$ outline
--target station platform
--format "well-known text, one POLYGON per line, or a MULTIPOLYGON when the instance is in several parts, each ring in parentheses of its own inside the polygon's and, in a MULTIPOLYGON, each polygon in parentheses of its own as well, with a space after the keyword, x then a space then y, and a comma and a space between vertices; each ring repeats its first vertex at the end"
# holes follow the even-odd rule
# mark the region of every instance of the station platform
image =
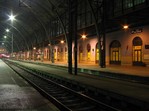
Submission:
MULTIPOLYGON (((144 84, 148 84, 149 86, 149 67, 138 66, 122 65, 108 65, 104 68, 101 68, 98 64, 90 63, 78 63, 78 65, 77 72, 80 73, 87 74, 100 77, 112 78, 115 79, 128 81, 132 82, 136 82, 144 84)), ((44 62, 38 61, 34 61, 24 60, 26 61, 22 61, 25 62, 39 64, 44 65, 48 65, 52 66, 59 67, 63 68, 68 69, 68 63, 64 62, 56 62, 52 63, 49 61, 42 61, 44 62)), ((74 69, 74 66, 73 67, 74 69)), ((74 74, 74 71, 73 72, 74 74)))
MULTIPOLYGON (((49 66, 49 64, 53 65, 57 65, 63 67, 67 67, 67 64, 61 63, 54 63, 35 61, 24 61, 26 62, 18 61, 13 61, 25 66, 40 70, 46 72, 57 75, 58 76, 74 81, 91 86, 111 92, 113 92, 117 94, 122 95, 126 97, 134 98, 134 99, 142 101, 148 104, 149 102, 149 85, 140 83, 125 81, 116 79, 108 78, 103 78, 96 76, 91 75, 93 74, 78 73, 78 75, 70 74, 68 74, 68 71, 60 68, 53 68, 49 66), (47 65, 42 65, 45 64, 47 65), (32 64, 33 63, 35 64, 32 64)), ((105 68, 99 68, 99 66, 95 66, 87 64, 82 65, 84 64, 78 66, 81 68, 85 68, 103 71, 107 72, 111 72, 130 75, 137 75, 141 77, 142 76, 146 78, 148 78, 149 74, 149 68, 147 67, 142 67, 116 66, 109 66, 105 68)))
MULTIPOLYGON (((78 68, 83 70, 84 69, 99 71, 108 72, 110 73, 130 75, 142 77, 149 77, 149 67, 147 66, 148 67, 139 66, 123 65, 108 65, 104 68, 99 68, 101 67, 97 64, 91 63, 78 63, 78 68)), ((61 66, 68 67, 68 64, 65 62, 56 62, 52 63, 49 61, 42 61, 44 62, 38 61, 26 61, 29 62, 34 62, 40 64, 45 63, 43 64, 48 64, 57 66, 61 66)))
POLYGON ((1 60, 0 61, 0 111, 59 111, 59 109, 57 108, 50 102, 46 99, 30 85, 18 75, 6 64, 1 60))

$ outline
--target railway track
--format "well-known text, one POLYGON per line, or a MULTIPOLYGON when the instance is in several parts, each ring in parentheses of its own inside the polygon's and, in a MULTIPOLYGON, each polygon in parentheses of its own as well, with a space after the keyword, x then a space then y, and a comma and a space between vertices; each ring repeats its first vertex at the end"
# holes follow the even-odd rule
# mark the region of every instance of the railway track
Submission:
MULTIPOLYGON (((140 75, 140 77, 133 75, 121 74, 109 72, 99 71, 89 69, 83 68, 78 68, 78 73, 83 74, 85 73, 85 75, 91 75, 102 78, 107 78, 119 80, 130 82, 134 83, 147 84, 148 86, 149 82, 149 78, 147 77, 141 77, 140 75)), ((23 61, 19 60, 22 62, 33 64, 39 65, 43 66, 56 68, 64 70, 68 70, 69 69, 65 66, 60 66, 48 64, 35 62, 25 61, 23 61)))
POLYGON ((18 65, 11 62, 9 62, 9 64, 7 63, 10 67, 22 77, 35 87, 38 90, 52 102, 62 111, 120 111, 120 110, 113 107, 104 103, 98 101, 83 94, 77 92, 67 87, 57 83, 38 74, 31 71, 30 70, 18 65))

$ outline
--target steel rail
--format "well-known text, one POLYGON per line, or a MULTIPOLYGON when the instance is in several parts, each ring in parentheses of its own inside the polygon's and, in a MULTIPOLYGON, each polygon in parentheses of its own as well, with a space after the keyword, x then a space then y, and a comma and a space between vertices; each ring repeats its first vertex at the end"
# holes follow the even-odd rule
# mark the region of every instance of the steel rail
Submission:
POLYGON ((60 110, 65 111, 70 111, 74 110, 87 111, 121 111, 117 109, 104 103, 98 101, 87 96, 83 94, 81 94, 68 88, 67 87, 50 80, 40 75, 30 71, 30 70, 18 65, 18 64, 14 66, 13 62, 12 64, 11 62, 11 66, 9 62, 9 66, 11 67, 25 79, 41 92, 53 101, 55 102, 53 103, 57 105, 56 106, 60 108, 60 110), (52 84, 53 86, 50 85, 52 84), (21 75, 20 73, 21 71, 21 75))

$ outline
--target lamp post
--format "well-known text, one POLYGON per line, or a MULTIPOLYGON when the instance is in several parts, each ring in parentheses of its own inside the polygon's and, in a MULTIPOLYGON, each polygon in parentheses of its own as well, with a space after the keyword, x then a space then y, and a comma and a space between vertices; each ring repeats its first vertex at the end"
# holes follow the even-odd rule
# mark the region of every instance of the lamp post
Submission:
MULTIPOLYGON (((11 15, 9 15, 9 19, 11 22, 13 27, 13 21, 16 20, 14 15, 11 13, 11 15)), ((12 32, 11 39, 12 44, 11 49, 11 55, 13 58, 13 34, 12 32)), ((7 29, 6 28, 6 32, 9 32, 11 30, 7 29)))
MULTIPOLYGON (((11 55, 13 58, 13 34, 12 32, 11 39, 11 55)), ((9 32, 11 31, 8 29, 6 29, 7 34, 9 32)), ((6 37, 7 36, 3 37, 6 38, 6 37)))

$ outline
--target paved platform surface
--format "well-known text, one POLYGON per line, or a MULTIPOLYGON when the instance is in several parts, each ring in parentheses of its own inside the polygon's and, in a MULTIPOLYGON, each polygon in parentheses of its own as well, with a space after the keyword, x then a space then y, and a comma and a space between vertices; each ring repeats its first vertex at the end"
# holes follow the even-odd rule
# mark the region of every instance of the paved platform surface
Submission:
MULTIPOLYGON (((123 66, 119 65, 109 65, 105 67, 107 68, 102 68, 98 65, 93 63, 78 63, 78 69, 77 67, 78 73, 83 73, 92 75, 101 77, 105 77, 117 79, 122 80, 134 82, 136 82, 144 84, 148 84, 149 86, 149 67, 137 66, 130 66, 126 65, 128 66, 121 65, 123 66)), ((68 64, 64 62, 58 62, 52 63, 49 61, 43 61, 45 62, 37 61, 32 61, 24 60, 23 62, 35 63, 36 64, 47 65, 52 66, 68 69, 68 64)), ((73 72, 74 74, 74 71, 73 72)))
POLYGON ((0 111, 59 111, 55 106, 42 96, 41 96, 39 92, 38 92, 32 87, 24 80, 13 71, 1 60, 0 61, 0 111))
MULTIPOLYGON (((78 68, 87 69, 101 71, 107 72, 111 72, 115 73, 124 74, 138 76, 145 77, 149 77, 149 67, 138 66, 124 65, 107 65, 106 68, 99 68, 101 67, 97 64, 89 63, 78 63, 78 68)), ((64 62, 58 62, 52 63, 49 61, 42 61, 44 62, 38 61, 27 61, 30 62, 41 63, 55 65, 62 66, 66 66, 67 68, 68 64, 64 62)))
MULTIPOLYGON (((142 101, 149 102, 149 85, 142 84, 129 82, 127 81, 118 80, 106 78, 102 78, 95 76, 83 74, 78 74, 77 76, 69 74, 68 73, 66 70, 57 68, 53 68, 47 65, 47 66, 38 65, 36 64, 32 64, 24 62, 16 61, 17 63, 30 67, 47 72, 63 77, 69 79, 77 81, 81 83, 85 84, 102 89, 109 91, 126 96, 134 98, 142 101)), ((147 72, 148 70, 146 67, 146 70, 144 70, 142 71, 145 73, 140 73, 140 74, 148 74, 148 71, 147 73, 146 72, 147 69, 147 72)), ((128 72, 132 73, 131 68, 128 72)), ((124 69, 120 71, 122 72, 126 70, 124 69)), ((138 70, 139 72, 139 67, 138 70)), ((107 69, 102 69, 105 70, 107 69)), ((133 73, 135 74, 134 71, 133 73)))

